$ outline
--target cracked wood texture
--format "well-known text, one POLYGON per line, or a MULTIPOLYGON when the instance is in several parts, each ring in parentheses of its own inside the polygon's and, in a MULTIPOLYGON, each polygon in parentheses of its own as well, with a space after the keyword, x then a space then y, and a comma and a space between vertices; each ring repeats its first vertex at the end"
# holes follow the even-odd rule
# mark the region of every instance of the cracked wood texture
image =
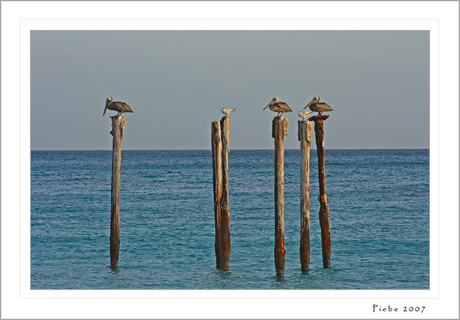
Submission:
POLYGON ((120 233, 119 226, 120 216, 119 218, 120 210, 120 179, 121 157, 121 143, 126 122, 124 117, 112 117, 112 129, 111 133, 113 137, 112 167, 111 192, 111 213, 110 236, 110 254, 111 268, 114 269, 118 268, 120 240, 120 233))
POLYGON ((285 229, 284 224, 284 139, 288 133, 288 119, 281 117, 274 117, 272 124, 272 137, 274 138, 275 158, 274 164, 275 166, 275 245, 274 252, 276 273, 278 277, 284 276, 285 266, 285 237, 284 233, 285 229))
POLYGON ((212 154, 213 172, 213 183, 214 205, 215 231, 215 244, 216 264, 216 268, 220 270, 221 266, 221 211, 222 183, 222 170, 221 147, 221 131, 220 122, 216 121, 212 122, 211 133, 212 154))
POLYGON ((325 158, 324 135, 323 121, 330 117, 327 115, 312 117, 311 120, 315 122, 315 132, 317 149, 318 165, 319 188, 320 196, 318 199, 320 203, 319 219, 321 228, 322 251, 323 261, 323 268, 330 268, 331 266, 330 260, 331 250, 331 246, 329 222, 329 209, 327 201, 326 191, 325 170, 325 158))
POLYGON ((230 236, 230 222, 229 201, 228 178, 228 172, 229 144, 229 118, 225 115, 221 120, 221 129, 222 151, 222 186, 221 209, 221 246, 220 250, 221 256, 220 260, 222 270, 229 270, 230 252, 231 247, 230 236))
POLYGON ((310 162, 310 151, 312 135, 312 123, 307 121, 299 120, 298 123, 298 139, 300 142, 300 171, 301 175, 300 190, 300 259, 302 272, 306 272, 309 270, 310 254, 310 224, 309 201, 310 162))

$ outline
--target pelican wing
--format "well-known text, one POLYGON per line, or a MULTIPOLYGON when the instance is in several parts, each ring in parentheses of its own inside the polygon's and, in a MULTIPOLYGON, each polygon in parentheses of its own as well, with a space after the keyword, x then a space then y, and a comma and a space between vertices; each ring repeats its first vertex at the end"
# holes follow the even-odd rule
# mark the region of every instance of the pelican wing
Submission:
POLYGON ((279 102, 275 103, 275 107, 276 105, 277 107, 280 111, 281 112, 292 112, 291 108, 289 107, 287 103, 283 102, 279 102))
POLYGON ((324 102, 320 102, 322 103, 318 103, 318 104, 323 111, 333 111, 333 108, 332 110, 331 106, 324 102))
POLYGON ((309 106, 311 110, 316 112, 333 111, 333 110, 328 104, 324 103, 316 103, 309 106))
POLYGON ((124 102, 116 101, 117 102, 112 102, 108 107, 109 109, 120 112, 129 112, 133 113, 133 111, 129 105, 124 102))

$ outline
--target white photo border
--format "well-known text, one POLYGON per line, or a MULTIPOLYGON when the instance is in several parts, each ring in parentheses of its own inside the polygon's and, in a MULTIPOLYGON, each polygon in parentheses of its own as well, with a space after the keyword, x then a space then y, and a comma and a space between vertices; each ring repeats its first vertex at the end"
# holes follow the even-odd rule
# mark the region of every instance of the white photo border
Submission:
POLYGON ((423 305, 428 306, 420 318, 452 317, 458 314, 458 78, 458 2, 416 2, 279 2, 275 1, 233 2, 58 2, 2 2, 2 272, 2 317, 11 318, 219 318, 395 318, 414 316, 414 314, 374 313, 373 304, 384 306, 423 305), (30 290, 30 33, 34 30, 430 30, 430 290, 145 290, 30 290))

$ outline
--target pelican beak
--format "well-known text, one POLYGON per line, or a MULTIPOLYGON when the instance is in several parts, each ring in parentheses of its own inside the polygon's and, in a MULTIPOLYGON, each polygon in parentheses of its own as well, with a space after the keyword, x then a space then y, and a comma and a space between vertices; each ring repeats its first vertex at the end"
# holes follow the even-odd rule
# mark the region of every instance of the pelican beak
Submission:
POLYGON ((223 108, 219 109, 221 112, 222 109, 223 108))
POLYGON ((263 111, 269 107, 270 106, 270 102, 263 110, 263 111))
POLYGON ((105 115, 107 108, 107 106, 108 104, 106 100, 105 109, 104 107, 103 117, 105 115))
POLYGON ((312 102, 315 102, 316 98, 315 100, 316 97, 312 99, 304 108, 305 109, 314 103, 312 102))

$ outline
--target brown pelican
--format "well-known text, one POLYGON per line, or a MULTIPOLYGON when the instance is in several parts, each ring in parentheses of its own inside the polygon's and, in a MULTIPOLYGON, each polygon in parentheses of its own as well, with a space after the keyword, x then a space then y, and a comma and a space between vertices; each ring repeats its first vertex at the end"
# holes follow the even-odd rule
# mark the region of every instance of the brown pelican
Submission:
POLYGON ((129 112, 133 113, 133 111, 129 105, 124 102, 117 101, 113 101, 113 99, 110 95, 106 100, 105 109, 104 107, 103 117, 105 114, 107 109, 113 110, 118 112, 119 113, 115 116, 118 117, 123 113, 125 112, 129 112))
POLYGON ((271 111, 278 112, 278 117, 284 113, 285 112, 292 112, 291 108, 284 102, 280 102, 278 97, 274 97, 271 101, 263 110, 269 108, 271 111))
POLYGON ((301 111, 300 111, 296 113, 300 116, 299 117, 303 118, 303 120, 309 115, 313 112, 301 111))
POLYGON ((231 109, 226 108, 222 108, 220 109, 219 109, 222 113, 227 115, 235 111, 236 109, 237 108, 231 109))
POLYGON ((304 108, 305 110, 308 106, 312 111, 317 112, 318 112, 318 115, 322 115, 322 112, 329 111, 333 111, 333 110, 327 103, 323 102, 319 102, 320 98, 321 97, 317 96, 313 98, 304 108))

